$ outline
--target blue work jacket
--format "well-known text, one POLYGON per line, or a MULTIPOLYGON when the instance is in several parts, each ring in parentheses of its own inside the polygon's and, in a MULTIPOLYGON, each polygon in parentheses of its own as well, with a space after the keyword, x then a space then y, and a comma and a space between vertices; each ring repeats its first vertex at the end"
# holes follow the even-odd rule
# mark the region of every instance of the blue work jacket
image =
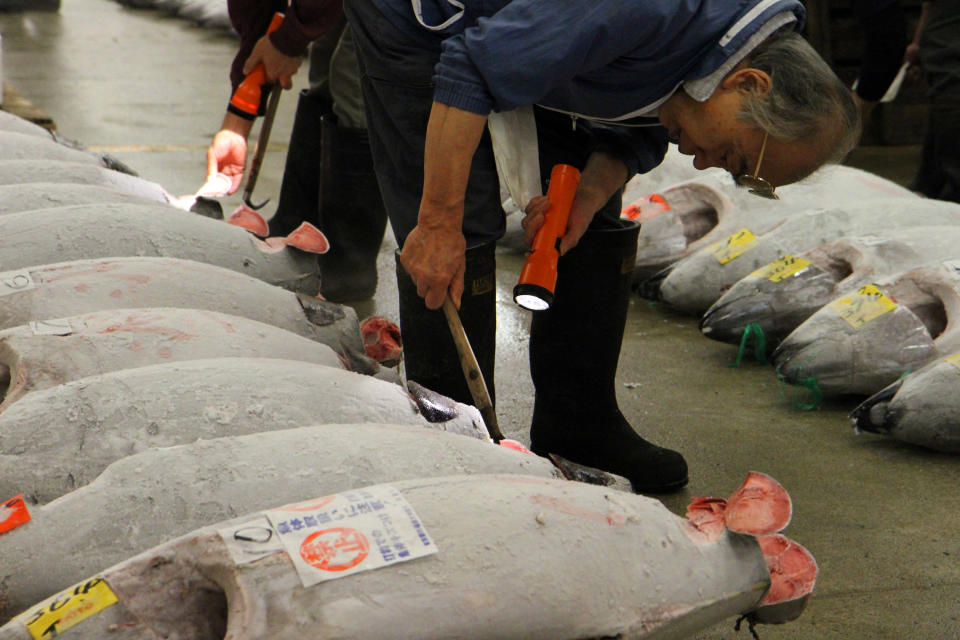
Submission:
MULTIPOLYGON (((763 39, 764 26, 790 24, 801 30, 806 12, 800 0, 373 0, 390 21, 426 47, 439 48, 441 56, 434 73, 435 101, 479 114, 533 104, 570 113, 574 117, 622 125, 650 124, 660 105, 684 84, 695 99, 705 100, 721 80, 720 73, 728 70, 763 39)), ((624 158, 632 173, 651 169, 648 151, 638 159, 624 158)), ((650 147, 649 132, 636 135, 628 133, 637 139, 638 147, 650 147)))

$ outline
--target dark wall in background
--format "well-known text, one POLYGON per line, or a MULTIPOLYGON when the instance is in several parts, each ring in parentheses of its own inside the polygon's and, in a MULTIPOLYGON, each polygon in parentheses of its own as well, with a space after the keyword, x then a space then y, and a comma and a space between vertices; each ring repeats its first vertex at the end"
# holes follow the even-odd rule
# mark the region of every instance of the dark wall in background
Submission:
MULTIPOLYGON (((863 46, 863 41, 859 23, 854 14, 851 0, 805 0, 808 16, 805 36, 846 83, 850 86, 857 77, 863 46)), ((920 144, 922 140, 926 111, 924 94, 925 88, 922 84, 910 85, 905 84, 895 102, 880 104, 874 111, 865 129, 862 144, 873 145, 891 145, 920 144)), ((906 14, 908 42, 912 37, 920 14, 920 0, 899 0, 906 14)))

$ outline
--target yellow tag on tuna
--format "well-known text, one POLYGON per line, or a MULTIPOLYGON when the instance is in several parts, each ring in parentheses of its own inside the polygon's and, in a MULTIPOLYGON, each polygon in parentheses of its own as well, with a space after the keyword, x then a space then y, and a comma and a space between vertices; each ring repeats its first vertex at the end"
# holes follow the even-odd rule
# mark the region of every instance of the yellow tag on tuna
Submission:
POLYGON ((45 640, 56 637, 60 633, 112 605, 118 601, 115 595, 102 578, 94 578, 61 593, 25 613, 27 629, 34 640, 45 640))
POLYGON ((749 229, 745 228, 738 231, 722 241, 718 242, 711 246, 711 251, 720 264, 725 264, 731 261, 745 252, 756 242, 756 238, 749 229))
POLYGON ((853 295, 834 301, 828 305, 853 327, 857 328, 886 313, 896 308, 898 304, 873 285, 864 285, 853 295))
POLYGON ((946 362, 950 363, 956 368, 960 369, 960 353, 958 353, 946 358, 946 362))
POLYGON ((787 255, 758 269, 750 274, 752 276, 769 280, 776 283, 781 281, 811 266, 811 263, 801 258, 787 255))

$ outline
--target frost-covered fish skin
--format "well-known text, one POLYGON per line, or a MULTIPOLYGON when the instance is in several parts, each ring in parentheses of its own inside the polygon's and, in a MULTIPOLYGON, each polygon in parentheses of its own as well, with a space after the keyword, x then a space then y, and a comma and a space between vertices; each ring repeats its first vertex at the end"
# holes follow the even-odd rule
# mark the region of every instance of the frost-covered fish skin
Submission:
POLYGON ((857 236, 884 230, 923 226, 960 224, 960 204, 919 198, 912 196, 907 198, 889 198, 854 201, 839 205, 813 208, 789 217, 765 233, 752 232, 747 236, 726 238, 715 246, 704 248, 676 263, 658 284, 657 297, 675 308, 694 315, 702 314, 740 279, 785 255, 792 255, 844 237, 857 236))
MULTIPOLYGON (((406 548, 437 553, 304 587, 287 551, 275 551, 256 561, 237 565, 219 531, 232 540, 262 514, 253 514, 201 529, 96 574, 119 600, 70 630, 76 639, 114 637, 122 639, 176 637, 182 640, 317 637, 380 639, 515 638, 554 640, 608 637, 666 640, 685 637, 713 623, 756 608, 770 584, 770 575, 756 539, 725 531, 716 542, 694 541, 693 527, 654 499, 580 483, 514 475, 479 475, 397 481, 352 492, 348 496, 387 495, 390 521, 412 526, 415 521, 429 539, 417 538, 406 548), (577 576, 575 589, 565 586, 569 576, 577 576)), ((320 524, 313 535, 348 535, 355 543, 336 557, 302 552, 320 567, 366 561, 360 551, 365 529, 323 530, 320 524)), ((29 638, 24 622, 34 615, 11 622, 0 630, 2 640, 29 638)), ((379 548, 373 545, 366 556, 380 559, 379 548)), ((290 505, 308 514, 310 505, 290 505)))
POLYGON ((56 142, 52 137, 45 137, 28 133, 22 133, 15 131, 0 131, 0 155, 4 160, 25 159, 39 160, 43 159, 59 161, 88 163, 106 167, 110 166, 100 156, 56 142))
POLYGON ((10 184, 0 186, 0 216, 20 212, 87 204, 114 203, 147 203, 151 202, 148 198, 96 185, 59 183, 27 183, 23 184, 10 184))
POLYGON ((203 440, 184 445, 150 450, 118 460, 86 486, 44 506, 30 505, 32 521, 3 535, 4 562, 0 568, 0 603, 6 602, 6 612, 0 606, 0 621, 4 621, 54 592, 64 589, 94 573, 157 545, 204 526, 247 513, 375 483, 454 474, 505 473, 553 478, 559 475, 547 460, 474 439, 403 424, 322 424, 267 433, 203 440))
POLYGON ((35 123, 14 114, 8 111, 0 110, 0 131, 34 136, 47 140, 53 140, 54 136, 53 132, 35 123))
POLYGON ((931 449, 951 453, 960 453, 960 406, 956 403, 960 395, 960 351, 932 362, 877 392, 858 406, 851 414, 851 420, 858 429, 887 436, 931 449))
POLYGON ((6 497, 20 494, 45 503, 93 480, 107 465, 127 455, 148 449, 188 443, 200 439, 287 429, 310 424, 342 422, 384 422, 416 425, 486 440, 489 436, 476 408, 448 400, 442 411, 423 410, 401 385, 323 365, 297 361, 262 358, 219 358, 153 365, 92 376, 25 395, 0 414, 0 493, 6 497))
POLYGON ((845 291, 856 289, 872 280, 927 263, 953 258, 960 253, 960 220, 956 225, 892 229, 873 235, 844 238, 795 255, 786 255, 739 280, 710 307, 701 319, 700 328, 704 335, 712 339, 736 344, 740 342, 746 326, 752 323, 761 327, 768 345, 775 345, 817 310, 845 291))
POLYGON ((35 183, 62 183, 94 185, 141 197, 151 201, 169 203, 176 199, 161 186, 148 180, 90 163, 27 159, 0 161, 0 185, 35 183))
POLYGON ((784 339, 773 354, 778 375, 790 384, 805 384, 812 380, 824 394, 873 394, 907 372, 916 370, 935 359, 960 349, 960 335, 957 318, 960 313, 960 262, 947 261, 938 265, 914 268, 846 293, 818 310, 784 339))
POLYGON ((168 205, 131 202, 107 202, 19 212, 0 216, 0 237, 16 240, 0 247, 0 268, 11 270, 73 260, 121 257, 164 257, 195 261, 226 268, 283 288, 313 296, 319 290, 319 275, 316 255, 282 245, 272 246, 239 227, 181 210, 168 205))
POLYGON ((257 357, 296 360, 342 368, 339 356, 328 346, 270 325, 245 318, 197 309, 155 308, 139 308, 101 311, 22 326, 0 331, 0 382, 7 382, 0 391, 0 413, 25 394, 89 376, 166 362, 227 357, 257 357))
POLYGON ((779 190, 783 197, 776 201, 760 198, 734 186, 728 176, 708 176, 677 185, 660 192, 671 208, 645 223, 641 229, 638 246, 636 278, 640 280, 651 277, 681 259, 703 248, 726 239, 745 227, 754 235, 765 233, 781 221, 798 212, 822 207, 826 198, 833 205, 858 202, 868 198, 919 198, 908 190, 878 176, 850 167, 836 165, 825 167, 803 182, 785 186, 779 190))
MULTIPOLYGON (((0 273, 0 329, 55 318, 108 309, 147 307, 199 308, 248 318, 276 326, 328 345, 347 359, 352 369, 364 373, 376 373, 380 367, 365 354, 356 313, 352 308, 296 293, 263 282, 255 278, 220 267, 193 261, 169 258, 122 257, 116 258, 68 261, 0 273)), ((228 225, 212 222, 220 225, 226 234, 228 225)), ((190 215, 174 211, 176 215, 190 215)))

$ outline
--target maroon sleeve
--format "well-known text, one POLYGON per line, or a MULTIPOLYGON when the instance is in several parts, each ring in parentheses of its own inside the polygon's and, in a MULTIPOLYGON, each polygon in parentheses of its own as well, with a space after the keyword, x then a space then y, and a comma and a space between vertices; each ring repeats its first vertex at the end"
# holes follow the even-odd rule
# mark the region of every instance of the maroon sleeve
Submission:
POLYGON ((230 75, 232 95, 243 78, 242 68, 257 41, 265 34, 274 13, 278 11, 285 14, 283 24, 270 36, 272 44, 282 53, 291 57, 304 54, 309 43, 323 34, 338 22, 342 14, 342 0, 292 0, 288 8, 286 0, 228 0, 228 10, 232 25, 240 37, 240 47, 232 63, 230 75))
POLYGON ((284 0, 228 0, 228 11, 231 22, 240 39, 240 45, 232 64, 230 72, 231 90, 231 96, 245 76, 242 71, 244 64, 258 40, 265 34, 274 13, 278 11, 284 12, 287 4, 284 0))
POLYGON ((303 55, 306 51, 308 44, 328 31, 332 27, 337 24, 342 14, 343 0, 292 0, 291 4, 285 13, 285 18, 283 23, 270 37, 272 43, 280 52, 290 56, 303 55))

